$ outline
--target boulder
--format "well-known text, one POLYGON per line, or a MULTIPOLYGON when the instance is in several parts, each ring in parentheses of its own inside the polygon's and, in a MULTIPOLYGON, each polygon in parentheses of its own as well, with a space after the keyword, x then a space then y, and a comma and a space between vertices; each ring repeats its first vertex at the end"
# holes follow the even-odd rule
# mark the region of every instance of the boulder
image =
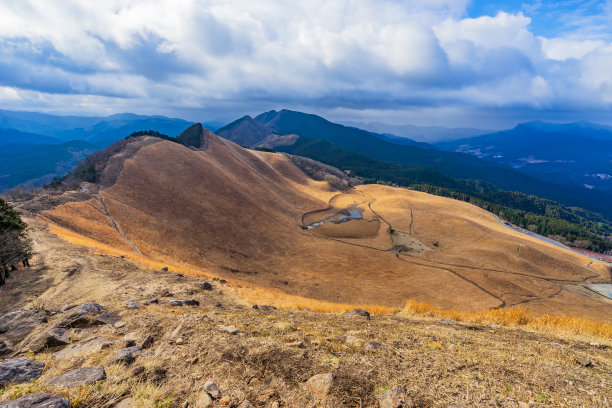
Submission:
POLYGON ((222 331, 220 332, 225 332, 230 334, 235 335, 239 333, 239 330, 233 326, 219 325, 218 327, 217 325, 217 330, 222 331))
POLYGON ((305 384, 306 388, 316 396, 321 399, 325 398, 329 393, 334 380, 334 376, 333 373, 316 374, 308 380, 307 380, 305 384))
POLYGON ((39 325, 47 322, 46 316, 41 312, 30 310, 21 310, 12 312, 0 317, 0 337, 7 343, 7 347, 10 347, 19 343, 23 340, 39 325))
POLYGON ((0 408, 69 408, 70 405, 67 399, 47 392, 36 392, 11 401, 0 403, 0 408))
POLYGON ((68 336, 68 330, 60 327, 57 327, 50 330, 46 330, 36 335, 29 339, 23 349, 38 353, 48 348, 70 345, 71 342, 68 336))
POLYGON ((46 382, 50 385, 65 387, 78 387, 84 385, 94 384, 99 381, 106 379, 106 374, 104 368, 100 367, 84 367, 70 371, 58 376, 54 377, 46 382))
POLYGON ((378 400, 380 408, 402 408, 413 407, 412 401, 406 396, 406 387, 402 385, 398 385, 388 390, 384 391, 377 395, 378 400))
POLYGON ((142 348, 138 346, 134 346, 116 350, 115 352, 109 361, 109 364, 120 363, 128 365, 132 363, 135 359, 135 357, 142 353, 142 348))
POLYGON ((107 325, 105 324, 113 325, 121 320, 121 316, 119 314, 110 312, 105 312, 95 317, 94 323, 100 325, 107 325))
POLYGON ((0 386, 4 386, 11 383, 24 383, 32 381, 41 376, 44 366, 42 362, 20 358, 16 359, 11 359, 0 362, 0 386))
POLYGON ((104 311, 104 307, 94 302, 88 302, 74 308, 70 309, 57 325, 59 327, 65 327, 63 328, 86 326, 93 323, 95 317, 104 311))
POLYGON ((212 398, 217 399, 221 397, 221 393, 217 385, 212 381, 207 381, 204 385, 204 389, 212 398))
POLYGON ((205 290, 209 291, 213 290, 213 285, 208 282, 198 282, 196 285, 202 289, 205 290))
POLYGON ((371 318, 370 314, 367 310, 360 308, 356 308, 349 312, 344 316, 347 318, 353 318, 364 317, 368 320, 372 319, 371 318))

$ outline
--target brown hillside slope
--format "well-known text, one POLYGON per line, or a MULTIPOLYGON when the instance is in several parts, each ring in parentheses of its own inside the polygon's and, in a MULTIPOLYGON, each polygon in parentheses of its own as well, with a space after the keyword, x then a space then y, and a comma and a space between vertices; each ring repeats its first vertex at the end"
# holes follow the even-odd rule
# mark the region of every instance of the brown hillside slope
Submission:
MULTIPOLYGON (((490 213, 468 204, 409 190, 372 185, 361 186, 344 193, 333 190, 329 184, 310 179, 284 155, 248 150, 208 133, 206 150, 193 150, 164 140, 146 144, 124 161, 122 169, 115 182, 88 201, 63 204, 43 214, 47 220, 72 232, 70 238, 78 241, 74 233, 119 250, 129 257, 145 257, 152 261, 179 265, 192 274, 210 274, 257 287, 280 290, 276 292, 331 302, 402 307, 409 298, 424 301, 442 308, 474 310, 521 305, 538 313, 568 314, 606 320, 612 316, 612 301, 583 288, 579 284, 586 282, 610 282, 609 266, 504 228, 490 213), (306 225, 332 217, 345 209, 362 210, 363 219, 334 224, 329 222, 316 229, 303 229, 306 225)), ((281 300, 277 297, 270 297, 270 303, 281 300)))

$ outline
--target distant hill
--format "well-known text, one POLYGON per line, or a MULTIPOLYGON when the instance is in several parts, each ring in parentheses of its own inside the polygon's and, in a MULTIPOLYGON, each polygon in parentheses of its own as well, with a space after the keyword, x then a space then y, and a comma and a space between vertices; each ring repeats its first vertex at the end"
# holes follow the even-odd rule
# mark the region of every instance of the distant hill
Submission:
POLYGON ((254 119, 275 133, 282 135, 287 134, 295 134, 311 139, 322 139, 338 146, 370 157, 410 168, 423 168, 430 169, 452 178, 482 180, 507 191, 518 191, 554 200, 566 205, 582 207, 612 217, 612 208, 609 204, 612 200, 612 195, 575 186, 568 186, 536 178, 517 171, 506 165, 485 160, 463 153, 450 152, 395 144, 378 138, 367 131, 334 123, 315 115, 287 110, 265 112, 254 119))
POLYGON ((372 122, 366 123, 349 121, 343 123, 349 126, 363 129, 380 134, 384 134, 393 135, 404 139, 408 138, 418 142, 433 143, 464 138, 468 138, 490 133, 490 130, 474 128, 450 128, 439 126, 417 126, 408 124, 404 125, 391 125, 379 122, 372 122))
POLYGON ((33 133, 25 132, 20 131, 15 129, 0 129, 0 145, 13 144, 57 144, 62 143, 62 140, 56 138, 33 133))
POLYGON ((217 130, 215 133, 224 138, 230 140, 239 145, 247 147, 259 147, 272 148, 278 146, 292 145, 297 139, 297 135, 292 134, 286 135, 280 135, 276 134, 268 128, 259 123, 247 115, 217 130))
POLYGON ((571 184, 612 193, 612 128, 585 122, 579 122, 567 124, 554 124, 542 122, 531 122, 518 125, 512 129, 472 138, 440 143, 435 145, 440 148, 451 151, 465 152, 484 159, 508 165, 522 172, 544 179, 559 183, 571 184))
POLYGON ((35 186, 40 186, 51 181, 55 177, 61 177, 70 172, 75 165, 86 156, 97 150, 96 146, 84 141, 72 141, 54 145, 44 144, 39 145, 21 144, 5 144, 0 149, 0 191, 25 183, 35 186))

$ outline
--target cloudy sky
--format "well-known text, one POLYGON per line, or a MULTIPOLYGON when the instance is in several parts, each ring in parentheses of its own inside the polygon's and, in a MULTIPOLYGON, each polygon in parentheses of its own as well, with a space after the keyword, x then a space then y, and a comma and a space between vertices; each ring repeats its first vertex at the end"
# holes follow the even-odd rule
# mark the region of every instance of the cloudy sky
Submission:
POLYGON ((54 113, 99 115, 120 112, 167 115, 194 120, 228 119, 283 107, 318 113, 335 120, 378 121, 396 124, 463 126, 502 128, 520 121, 538 119, 564 121, 585 119, 610 124, 612 101, 612 1, 570 1, 364 0, 169 0, 147 1, 123 0, 0 0, 0 108, 43 111, 54 113))

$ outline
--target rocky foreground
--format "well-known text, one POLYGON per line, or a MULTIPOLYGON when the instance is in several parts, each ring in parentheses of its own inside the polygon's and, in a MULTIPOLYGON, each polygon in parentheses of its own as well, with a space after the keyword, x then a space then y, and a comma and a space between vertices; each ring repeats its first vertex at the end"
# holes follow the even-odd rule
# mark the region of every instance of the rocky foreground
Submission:
POLYGON ((568 339, 493 325, 473 326, 447 320, 420 320, 401 315, 377 316, 360 309, 347 314, 327 314, 308 311, 282 311, 270 306, 246 304, 235 296, 233 289, 226 281, 191 277, 167 271, 144 270, 121 258, 94 254, 90 250, 65 243, 33 222, 38 253, 33 269, 22 274, 0 302, 0 407, 367 407, 528 406, 609 407, 612 403, 612 349, 603 341, 568 339))

